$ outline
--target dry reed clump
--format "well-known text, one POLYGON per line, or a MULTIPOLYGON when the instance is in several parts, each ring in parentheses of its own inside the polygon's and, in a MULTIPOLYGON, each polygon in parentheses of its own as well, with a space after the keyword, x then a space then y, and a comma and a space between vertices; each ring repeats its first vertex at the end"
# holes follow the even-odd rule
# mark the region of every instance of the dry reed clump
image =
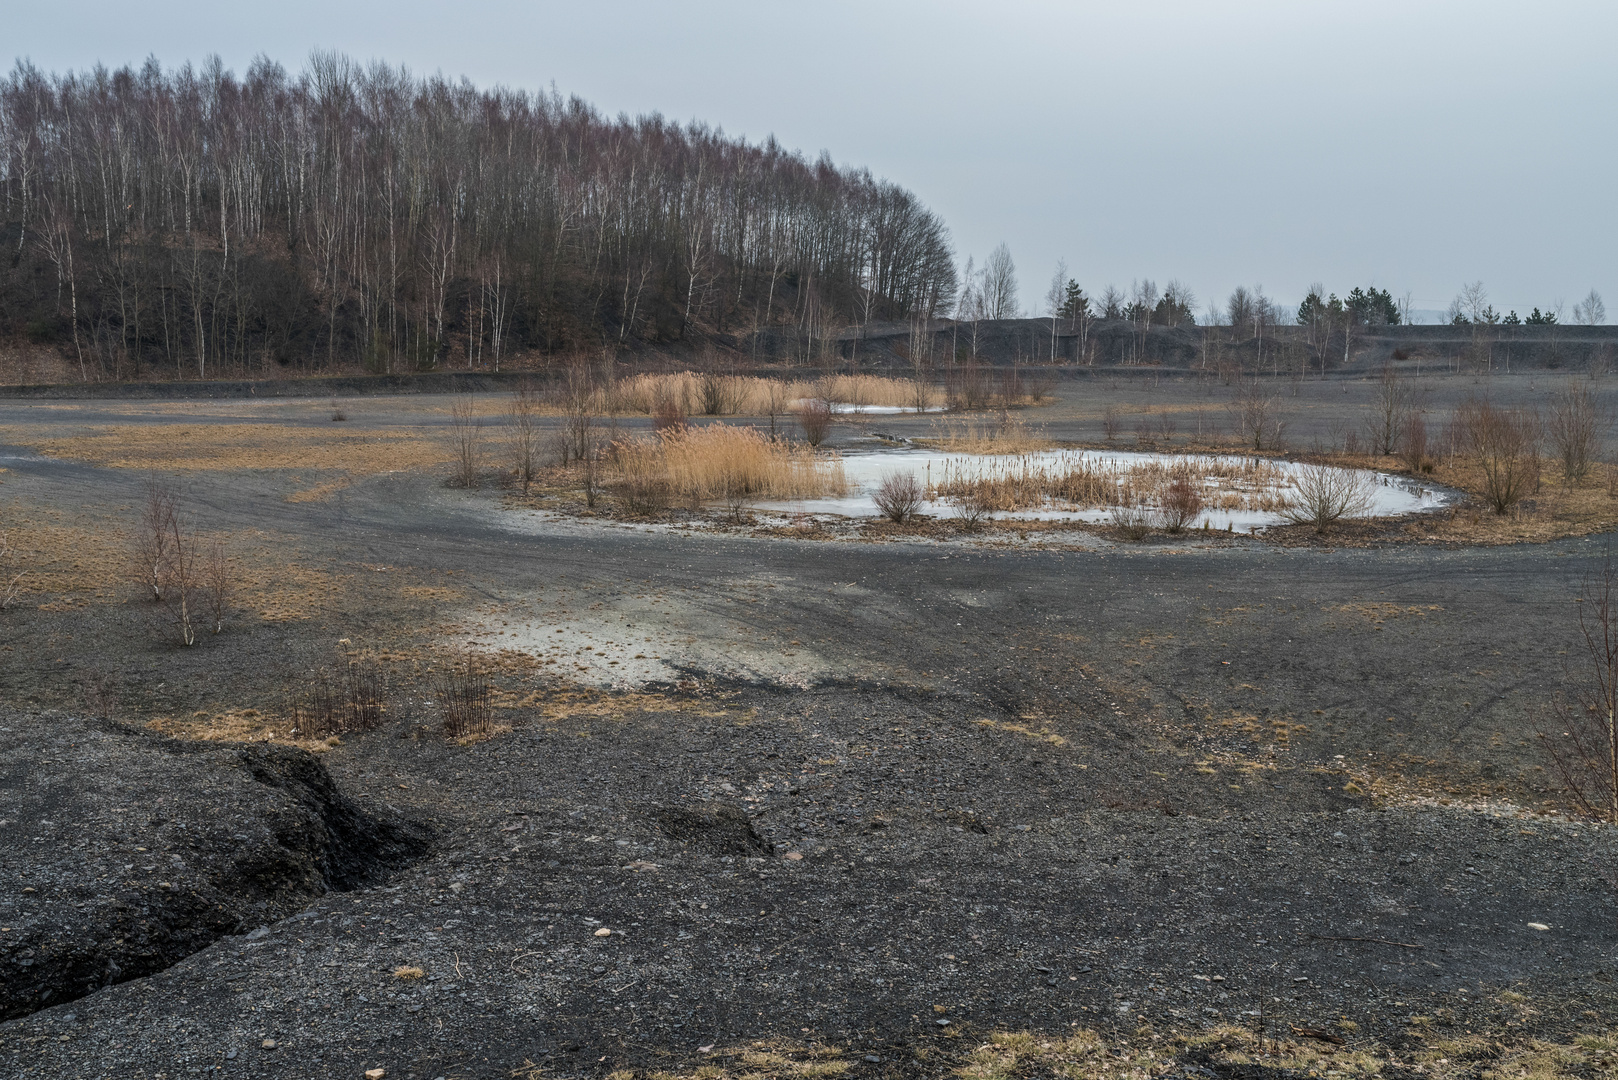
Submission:
MULTIPOLYGON (((640 414, 651 416, 676 413, 681 417, 693 415, 776 415, 815 400, 865 407, 916 407, 919 397, 929 409, 943 405, 942 389, 910 380, 867 375, 837 375, 815 380, 786 380, 688 371, 668 374, 640 374, 586 391, 588 410, 598 415, 640 414)), ((570 388, 568 399, 580 396, 570 388)))
POLYGON ((1263 458, 1186 457, 1129 464, 1099 462, 1076 453, 1053 459, 1028 455, 986 466, 970 459, 946 460, 928 495, 959 506, 968 501, 983 513, 1021 511, 1049 506, 1068 509, 1135 508, 1162 517, 1164 528, 1185 528, 1204 510, 1253 510, 1278 513, 1285 504, 1291 480, 1286 470, 1263 458))
POLYGON ((1021 417, 1003 414, 994 421, 980 421, 965 419, 947 419, 935 424, 932 440, 944 449, 960 453, 988 455, 995 454, 1025 454, 1035 452, 1048 446, 1050 441, 1042 429, 1030 428, 1021 417))
POLYGON ((613 456, 619 475, 619 490, 629 507, 639 512, 653 511, 676 499, 695 506, 712 499, 756 498, 793 499, 843 495, 848 489, 840 457, 820 454, 810 449, 771 441, 753 427, 711 426, 668 428, 651 439, 631 439, 614 444, 613 456))

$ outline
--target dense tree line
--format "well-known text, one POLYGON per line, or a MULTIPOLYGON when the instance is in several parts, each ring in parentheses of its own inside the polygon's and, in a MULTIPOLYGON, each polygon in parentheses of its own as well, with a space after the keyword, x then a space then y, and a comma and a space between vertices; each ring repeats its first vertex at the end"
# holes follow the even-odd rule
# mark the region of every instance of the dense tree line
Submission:
POLYGON ((0 311, 7 331, 61 344, 92 379, 170 372, 191 377, 354 366, 386 372, 458 364, 495 367, 519 353, 614 349, 775 327, 772 340, 802 341, 806 351, 840 325, 937 315, 955 302, 956 274, 946 228, 909 191, 822 158, 811 162, 772 141, 750 144, 701 125, 675 125, 658 116, 605 118, 578 98, 492 89, 319 53, 297 75, 261 58, 240 79, 216 61, 164 72, 158 65, 55 75, 21 62, 0 84, 0 311))

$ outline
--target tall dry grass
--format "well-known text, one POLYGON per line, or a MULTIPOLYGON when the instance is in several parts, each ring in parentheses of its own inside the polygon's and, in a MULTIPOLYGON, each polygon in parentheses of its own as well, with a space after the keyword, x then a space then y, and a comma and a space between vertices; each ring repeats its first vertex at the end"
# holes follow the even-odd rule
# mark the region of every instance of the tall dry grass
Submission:
POLYGON ((624 440, 614 445, 612 457, 617 470, 620 493, 631 508, 641 512, 656 510, 677 500, 694 506, 716 499, 731 501, 743 498, 797 499, 844 495, 848 489, 840 456, 820 454, 811 449, 769 439, 753 427, 711 426, 667 428, 652 437, 624 440))
MULTIPOLYGON (((597 415, 649 415, 676 411, 682 416, 723 415, 778 416, 795 410, 796 402, 818 400, 864 407, 915 407, 920 400, 929 409, 944 405, 943 388, 907 379, 862 375, 836 375, 814 380, 779 380, 750 376, 724 375, 688 372, 665 374, 641 374, 588 390, 584 406, 597 415)), ((552 411, 563 410, 560 402, 551 404, 552 411)), ((570 389, 567 394, 576 399, 578 392, 570 389)))
POLYGON ((1076 455, 1056 459, 1025 455, 988 465, 968 459, 948 460, 931 479, 928 497, 982 508, 988 512, 1021 511, 1049 506, 1061 509, 1094 509, 1123 506, 1175 510, 1178 527, 1188 525, 1197 512, 1252 510, 1278 513, 1287 503, 1292 480, 1287 471, 1266 459, 1185 457, 1128 464, 1103 462, 1076 455), (1182 511, 1191 493, 1199 500, 1197 510, 1187 515, 1182 511))
POLYGON ((1020 416, 1003 414, 993 419, 950 418, 935 422, 932 440, 943 449, 958 453, 981 455, 1002 454, 1031 454, 1049 446, 1050 441, 1042 428, 1030 428, 1020 416))

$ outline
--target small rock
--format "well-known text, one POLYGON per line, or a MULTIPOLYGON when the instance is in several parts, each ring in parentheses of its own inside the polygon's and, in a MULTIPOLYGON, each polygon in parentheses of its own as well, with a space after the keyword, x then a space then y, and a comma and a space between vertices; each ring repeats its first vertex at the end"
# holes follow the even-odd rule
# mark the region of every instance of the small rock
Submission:
POLYGON ((787 860, 792 861, 801 861, 803 858, 803 853, 794 851, 786 853, 783 857, 787 860))
POLYGON ((1538 922, 1530 922, 1526 924, 1529 928, 1538 931, 1548 931, 1551 927, 1546 924, 1538 922))
POLYGON ((863 1060, 868 1063, 875 1064, 880 1063, 882 1059, 877 1055, 872 1054, 870 1055, 865 1055, 863 1060))
POLYGON ((267 1038, 261 1042, 261 1047, 265 1049, 274 1049, 279 1045, 275 1039, 267 1038))
POLYGON ((366 1070, 364 1074, 365 1080, 382 1080, 385 1076, 385 1068, 377 1068, 366 1070))
POLYGON ((607 937, 611 935, 612 931, 608 928, 603 927, 594 931, 594 937, 607 937))
POLYGON ((936 1025, 941 1027, 950 1025, 952 1022, 948 1019, 938 1019, 934 1021, 936 1025))
POLYGON ((237 1055, 237 1051, 233 1048, 224 1053, 226 1060, 234 1060, 237 1055))

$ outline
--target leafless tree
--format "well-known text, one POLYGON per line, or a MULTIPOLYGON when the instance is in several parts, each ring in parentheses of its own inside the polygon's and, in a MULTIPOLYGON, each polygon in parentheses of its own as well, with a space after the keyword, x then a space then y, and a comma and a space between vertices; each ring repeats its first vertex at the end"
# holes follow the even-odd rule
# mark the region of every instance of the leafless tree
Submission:
POLYGON ((1257 307, 1253 294, 1244 286, 1236 286, 1227 301, 1225 315, 1226 323, 1231 329, 1233 335, 1251 329, 1257 307))
POLYGON ((1046 313, 1050 320, 1049 357, 1052 363, 1056 362, 1058 322, 1067 299, 1066 290, 1068 269, 1064 258, 1059 260, 1044 298, 1046 313))
POLYGON ((772 442, 778 441, 777 423, 779 419, 787 413, 790 406, 787 387, 778 379, 767 379, 764 390, 764 408, 769 421, 769 437, 772 442))
POLYGON ((1258 379, 1254 378, 1241 386, 1229 408, 1235 428, 1244 445, 1255 451, 1278 450, 1287 424, 1280 415, 1279 399, 1266 388, 1258 379))
POLYGON ((12 315, 61 321, 85 378, 166 371, 196 377, 353 364, 384 372, 462 364, 500 369, 515 352, 567 353, 586 341, 632 342, 728 333, 744 318, 784 329, 941 313, 952 303, 958 281, 944 223, 911 193, 862 171, 804 159, 772 141, 752 145, 700 124, 605 117, 580 100, 471 84, 322 53, 297 73, 260 58, 240 77, 216 62, 165 71, 153 60, 140 68, 49 74, 23 62, 0 80, 0 198, 16 238, 0 273, 12 315))
POLYGON ((223 633, 226 621, 235 605, 236 581, 235 570, 228 557, 224 539, 213 539, 201 555, 200 576, 202 607, 214 634, 223 633))
POLYGON ((1538 732, 1576 805, 1589 817, 1618 823, 1618 598, 1615 594, 1615 574, 1609 551, 1597 576, 1586 584, 1575 608, 1581 648, 1581 670, 1569 670, 1563 681, 1567 691, 1553 698, 1549 730, 1542 726, 1538 732))
POLYGON ((138 586, 154 601, 162 602, 168 575, 168 568, 174 556, 172 538, 176 531, 177 497, 172 489, 154 477, 147 480, 141 518, 138 524, 133 553, 134 575, 138 586))
POLYGON ((523 384, 514 391, 510 405, 511 445, 512 461, 524 495, 528 493, 532 480, 538 469, 540 453, 540 430, 538 422, 539 400, 531 385, 523 384))
POLYGON ((1606 311, 1603 299, 1597 291, 1592 288, 1586 297, 1581 301, 1575 304, 1573 308, 1573 315, 1575 323, 1588 326, 1602 325, 1606 318, 1606 311))
POLYGON ((1414 386, 1398 374, 1392 363, 1384 366, 1375 388, 1371 410, 1366 422, 1367 442, 1381 455, 1391 455, 1398 451, 1404 438, 1406 428, 1416 408, 1416 395, 1414 386))
POLYGON ((1553 400, 1546 425, 1546 433, 1557 457, 1564 481, 1571 482, 1582 479, 1589 473, 1592 462, 1599 457, 1601 432, 1607 425, 1607 420, 1589 387, 1571 380, 1553 400))
POLYGON ((482 420, 472 395, 458 395, 450 405, 450 437, 453 466, 452 484, 469 489, 477 487, 481 462, 482 420))
POLYGON ((986 319, 1016 319, 1020 314, 1020 304, 1018 298, 1018 281, 1014 262, 1008 247, 1005 243, 1001 243, 990 254, 985 262, 982 274, 981 292, 984 302, 986 319))

